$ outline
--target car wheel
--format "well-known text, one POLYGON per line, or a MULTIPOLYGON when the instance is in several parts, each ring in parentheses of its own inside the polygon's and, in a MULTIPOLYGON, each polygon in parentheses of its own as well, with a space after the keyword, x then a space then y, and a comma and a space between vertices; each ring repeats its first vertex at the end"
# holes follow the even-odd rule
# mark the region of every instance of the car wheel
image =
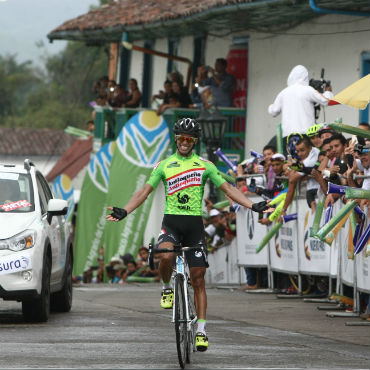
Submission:
POLYGON ((51 265, 51 261, 49 256, 47 256, 43 268, 42 287, 40 296, 34 299, 22 301, 22 312, 25 319, 30 322, 44 322, 48 321, 50 310, 50 285, 51 265))
POLYGON ((51 294, 51 310, 58 312, 70 312, 72 305, 72 276, 73 260, 71 252, 68 255, 66 264, 65 269, 66 269, 65 274, 65 280, 62 289, 58 292, 51 294))

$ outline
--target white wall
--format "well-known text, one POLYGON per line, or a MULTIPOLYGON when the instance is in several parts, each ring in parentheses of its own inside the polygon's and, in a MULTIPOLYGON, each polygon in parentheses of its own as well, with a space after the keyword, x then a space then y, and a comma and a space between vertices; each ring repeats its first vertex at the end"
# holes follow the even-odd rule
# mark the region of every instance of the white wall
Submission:
MULTIPOLYGON (((136 79, 138 83, 139 89, 141 89, 143 76, 143 53, 138 51, 132 50, 131 59, 131 61, 129 73, 129 78, 134 78, 136 79)), ((143 47, 145 42, 141 41, 135 41, 135 45, 143 47)))
MULTIPOLYGON (((167 58, 157 56, 153 56, 153 71, 152 90, 152 94, 157 94, 159 91, 164 89, 163 85, 165 80, 167 79, 167 62, 168 62, 167 58)), ((168 41, 165 37, 165 39, 156 39, 154 49, 161 52, 168 53, 168 41)))
MULTIPOLYGON (((309 21, 284 33, 311 34, 304 36, 298 36, 276 35, 257 33, 250 34, 249 53, 247 120, 246 141, 247 149, 261 150, 267 139, 275 134, 276 126, 280 121, 280 117, 273 118, 267 112, 268 105, 273 102, 276 96, 286 85, 286 80, 291 69, 298 64, 304 65, 309 71, 310 77, 320 78, 321 68, 325 68, 325 78, 331 80, 334 95, 361 77, 361 52, 370 50, 370 32, 352 33, 342 33, 334 34, 338 32, 347 32, 364 29, 368 29, 369 21, 363 17, 328 15, 309 21), (315 33, 334 33, 329 35, 311 35, 315 33)), ((338 117, 342 117, 344 123, 355 125, 359 122, 359 110, 345 106, 334 106, 325 108, 327 122, 331 122, 338 117)), ((324 120, 321 114, 319 122, 324 120)))

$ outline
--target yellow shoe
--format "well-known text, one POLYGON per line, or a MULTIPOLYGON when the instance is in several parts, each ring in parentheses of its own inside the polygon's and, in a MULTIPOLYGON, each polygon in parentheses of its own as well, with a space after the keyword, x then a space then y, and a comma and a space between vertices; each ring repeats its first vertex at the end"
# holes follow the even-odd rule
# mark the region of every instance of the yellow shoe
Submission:
POLYGON ((199 351, 203 352, 207 350, 209 346, 208 337, 204 334, 200 332, 197 332, 195 338, 195 343, 197 351, 199 351))
POLYGON ((172 309, 173 305, 174 296, 174 292, 172 288, 167 288, 169 289, 163 289, 161 295, 161 299, 160 304, 161 308, 168 309, 172 309))

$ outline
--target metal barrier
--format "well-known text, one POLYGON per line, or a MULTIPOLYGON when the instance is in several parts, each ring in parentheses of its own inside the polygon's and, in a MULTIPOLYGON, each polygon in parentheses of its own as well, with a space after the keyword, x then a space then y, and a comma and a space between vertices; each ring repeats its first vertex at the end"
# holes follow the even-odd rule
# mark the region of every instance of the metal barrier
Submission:
MULTIPOLYGON (((310 230, 315 216, 308 207, 306 200, 302 195, 304 192, 302 187, 288 209, 288 213, 298 212, 298 219, 282 226, 278 233, 260 253, 256 254, 256 248, 266 233, 266 227, 258 223, 258 214, 246 209, 242 208, 237 212, 237 233, 236 242, 224 249, 235 248, 237 252, 235 258, 238 268, 251 267, 267 267, 269 274, 269 288, 274 288, 272 276, 273 272, 279 272, 298 275, 316 275, 329 277, 329 281, 337 279, 336 293, 343 294, 343 284, 352 287, 354 299, 354 314, 348 314, 340 313, 341 316, 357 316, 359 312, 359 292, 370 294, 370 240, 360 254, 354 256, 352 238, 354 234, 351 223, 347 222, 341 229, 331 246, 315 238, 310 237, 310 230)), ((218 266, 210 268, 216 268, 220 277, 225 270, 221 283, 238 283, 234 280, 228 279, 226 271, 230 271, 229 262, 233 252, 222 249, 223 258, 219 258, 217 250, 211 260, 218 266)), ((334 215, 344 206, 339 201, 334 204, 334 215)), ((261 198, 252 196, 251 201, 260 201, 261 198)), ((324 223, 324 212, 321 219, 321 225, 324 223)), ((329 295, 333 292, 330 284, 329 289, 329 295)), ((303 292, 300 284, 299 294, 303 292)), ((239 283, 243 281, 240 274, 239 283)), ((331 311, 328 315, 335 316, 331 311)), ((368 217, 365 222, 369 223, 368 217)))

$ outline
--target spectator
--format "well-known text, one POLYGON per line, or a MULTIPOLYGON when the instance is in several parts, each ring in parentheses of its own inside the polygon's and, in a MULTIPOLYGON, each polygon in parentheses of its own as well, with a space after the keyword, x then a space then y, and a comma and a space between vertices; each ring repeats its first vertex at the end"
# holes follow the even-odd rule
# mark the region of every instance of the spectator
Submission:
POLYGON ((319 136, 322 141, 323 141, 329 138, 336 133, 336 132, 329 128, 324 126, 319 132, 319 136))
POLYGON ((291 71, 287 80, 287 87, 278 94, 273 104, 268 107, 268 113, 275 117, 281 113, 282 115, 282 132, 284 139, 293 132, 306 133, 306 132, 315 120, 315 114, 314 105, 315 103, 326 106, 333 95, 331 92, 331 87, 327 86, 324 96, 309 85, 308 71, 303 65, 297 65, 291 71))
POLYGON ((130 90, 128 94, 126 102, 122 105, 122 107, 131 108, 136 108, 140 106, 141 98, 141 93, 139 89, 138 88, 137 80, 133 78, 132 77, 129 81, 129 88, 130 90))
POLYGON ((94 122, 93 120, 89 120, 86 124, 87 131, 93 134, 94 133, 94 129, 95 127, 94 122))
POLYGON ((127 93, 125 90, 121 85, 117 84, 114 87, 110 88, 109 99, 108 97, 108 102, 111 107, 116 108, 122 107, 122 105, 127 101, 128 95, 127 97, 127 93))
MULTIPOLYGON (((297 142, 296 146, 296 150, 299 157, 302 168, 300 172, 291 170, 289 173, 289 183, 286 198, 282 209, 281 216, 285 215, 288 207, 293 199, 297 183, 300 178, 306 175, 310 175, 312 170, 316 165, 318 160, 318 156, 320 152, 317 148, 312 147, 312 144, 307 136, 305 136, 297 142)), ((315 199, 319 186, 318 182, 310 177, 307 184, 307 194, 306 196, 307 202, 313 213, 315 210, 315 199)))
POLYGON ((168 79, 172 82, 177 82, 180 86, 184 86, 184 82, 183 77, 181 73, 177 71, 173 71, 168 75, 168 79))
POLYGON ((202 86, 209 86, 213 97, 213 106, 218 107, 232 107, 232 92, 234 84, 234 79, 233 75, 226 73, 227 63, 226 59, 218 58, 215 63, 215 68, 202 66, 198 71, 197 82, 202 86), (212 75, 208 79, 208 71, 212 75))
POLYGON ((185 108, 189 108, 189 107, 192 103, 189 93, 186 90, 183 85, 176 81, 173 81, 172 84, 172 89, 173 93, 177 95, 179 99, 180 105, 180 107, 185 108))
POLYGON ((163 104, 169 104, 169 99, 172 93, 172 84, 170 80, 166 80, 164 83, 164 90, 160 90, 158 93, 158 94, 152 96, 151 100, 152 102, 156 100, 157 99, 159 99, 163 101, 163 104))
POLYGON ((323 140, 320 136, 320 131, 323 127, 323 125, 321 124, 317 124, 313 125, 308 129, 306 134, 310 139, 314 147, 318 148, 319 149, 321 148, 323 141, 323 140))
POLYGON ((98 97, 100 96, 102 90, 106 90, 108 86, 108 82, 109 82, 108 76, 103 76, 98 80, 94 82, 92 90, 92 93, 98 97))
POLYGON ((149 249, 145 246, 143 246, 139 248, 138 255, 136 259, 136 263, 138 268, 140 268, 143 266, 147 266, 148 264, 149 249))
POLYGON ((120 283, 126 283, 128 277, 134 274, 137 270, 137 266, 135 261, 134 260, 127 262, 127 267, 125 271, 124 271, 122 275, 122 280, 121 278, 120 283))

